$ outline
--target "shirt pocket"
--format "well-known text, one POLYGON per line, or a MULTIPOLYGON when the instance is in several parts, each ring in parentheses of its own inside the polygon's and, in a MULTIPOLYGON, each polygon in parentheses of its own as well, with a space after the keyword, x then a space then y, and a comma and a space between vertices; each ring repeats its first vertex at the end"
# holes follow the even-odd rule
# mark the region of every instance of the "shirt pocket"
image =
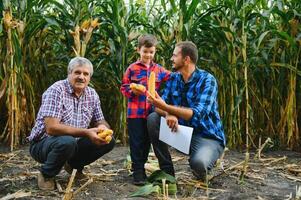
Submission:
POLYGON ((82 109, 83 123, 85 124, 84 127, 81 128, 87 128, 90 124, 92 119, 93 109, 93 108, 89 106, 87 107, 83 107, 82 109))
POLYGON ((72 124, 73 114, 73 106, 69 104, 64 104, 63 107, 62 120, 61 118, 62 122, 63 122, 70 125, 72 124))

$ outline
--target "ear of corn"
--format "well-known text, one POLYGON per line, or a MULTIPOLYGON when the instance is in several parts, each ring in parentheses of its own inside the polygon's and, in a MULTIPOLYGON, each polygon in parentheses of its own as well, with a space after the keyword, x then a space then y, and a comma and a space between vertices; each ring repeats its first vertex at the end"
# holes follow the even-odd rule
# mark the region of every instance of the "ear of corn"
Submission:
POLYGON ((131 89, 135 89, 134 88, 137 90, 142 91, 140 92, 145 92, 146 89, 144 85, 141 84, 131 83, 130 86, 131 89))
POLYGON ((98 133, 98 137, 104 140, 108 143, 110 142, 112 138, 113 130, 109 129, 105 129, 107 130, 104 130, 98 133))
POLYGON ((107 135, 105 139, 106 143, 108 143, 112 140, 112 136, 110 135, 108 135, 108 137, 107 135))
POLYGON ((155 97, 155 78, 156 80, 155 72, 151 72, 149 77, 148 84, 148 90, 150 94, 154 97, 155 97))

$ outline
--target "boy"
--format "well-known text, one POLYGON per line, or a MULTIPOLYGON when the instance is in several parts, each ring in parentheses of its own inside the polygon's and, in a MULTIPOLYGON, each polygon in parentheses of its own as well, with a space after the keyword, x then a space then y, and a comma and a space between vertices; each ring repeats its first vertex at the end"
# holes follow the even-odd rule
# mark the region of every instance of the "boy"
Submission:
POLYGON ((138 37, 138 46, 137 51, 140 56, 140 59, 128 67, 123 77, 122 84, 120 89, 123 95, 128 99, 127 120, 130 148, 130 154, 132 162, 133 178, 133 183, 136 185, 144 185, 146 181, 146 177, 144 165, 147 160, 150 146, 150 142, 147 130, 147 123, 146 119, 151 111, 151 105, 146 100, 146 90, 130 86, 132 83, 144 85, 147 90, 147 84, 150 73, 154 72, 156 76, 156 90, 160 89, 160 84, 168 79, 170 72, 153 61, 156 49, 157 39, 153 35, 148 34, 138 37))

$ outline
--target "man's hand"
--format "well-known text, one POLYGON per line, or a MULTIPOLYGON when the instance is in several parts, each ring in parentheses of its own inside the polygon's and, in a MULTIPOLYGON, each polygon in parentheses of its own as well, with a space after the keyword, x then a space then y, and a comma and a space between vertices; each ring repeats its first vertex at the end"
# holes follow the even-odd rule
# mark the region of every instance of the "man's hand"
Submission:
POLYGON ((147 91, 147 96, 148 94, 147 100, 156 107, 160 109, 165 110, 166 105, 167 105, 165 101, 159 96, 157 92, 155 93, 155 97, 153 96, 147 91))
POLYGON ((171 130, 172 132, 176 132, 178 127, 178 120, 176 116, 168 114, 167 113, 165 117, 167 124, 171 130))
MULTIPOLYGON (((92 142, 93 143, 97 145, 102 145, 107 144, 105 140, 101 138, 97 135, 102 129, 99 127, 95 128, 93 128, 87 129, 87 136, 92 142)), ((102 126, 106 127, 105 125, 102 126)), ((98 125, 101 126, 103 125, 98 125)))
POLYGON ((102 124, 100 124, 96 127, 100 129, 100 131, 99 132, 109 129, 106 125, 102 124))

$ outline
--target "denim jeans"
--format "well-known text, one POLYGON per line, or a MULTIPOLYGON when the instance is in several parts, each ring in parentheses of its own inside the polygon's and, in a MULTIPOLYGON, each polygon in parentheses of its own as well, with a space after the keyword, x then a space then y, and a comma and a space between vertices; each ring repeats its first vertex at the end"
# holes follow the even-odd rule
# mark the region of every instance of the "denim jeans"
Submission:
POLYGON ((58 174, 66 161, 71 167, 80 171, 87 165, 93 162, 99 158, 103 155, 111 151, 115 145, 115 141, 113 138, 109 144, 98 146, 94 144, 87 138, 83 137, 77 140, 71 136, 50 136, 36 142, 32 142, 30 146, 30 153, 33 158, 37 161, 42 164, 40 171, 45 177, 50 178, 55 176, 58 174))
MULTIPOLYGON (((199 134, 194 133, 192 137, 190 149, 189 160, 189 164, 195 176, 200 179, 205 180, 208 170, 211 170, 217 160, 223 152, 224 147, 217 141, 212 139, 208 139, 203 137, 199 134)), ((147 119, 147 123, 148 131, 152 145, 153 145, 154 150, 159 162, 160 169, 174 176, 174 169, 170 154, 168 149, 168 145, 163 142, 159 140, 160 119, 160 115, 154 112, 149 115, 147 119)))
POLYGON ((147 161, 150 147, 150 141, 148 136, 147 127, 147 123, 146 119, 140 118, 128 118, 127 120, 128 126, 129 140, 130 150, 130 154, 132 162, 132 168, 133 172, 144 171, 144 165, 147 161))

